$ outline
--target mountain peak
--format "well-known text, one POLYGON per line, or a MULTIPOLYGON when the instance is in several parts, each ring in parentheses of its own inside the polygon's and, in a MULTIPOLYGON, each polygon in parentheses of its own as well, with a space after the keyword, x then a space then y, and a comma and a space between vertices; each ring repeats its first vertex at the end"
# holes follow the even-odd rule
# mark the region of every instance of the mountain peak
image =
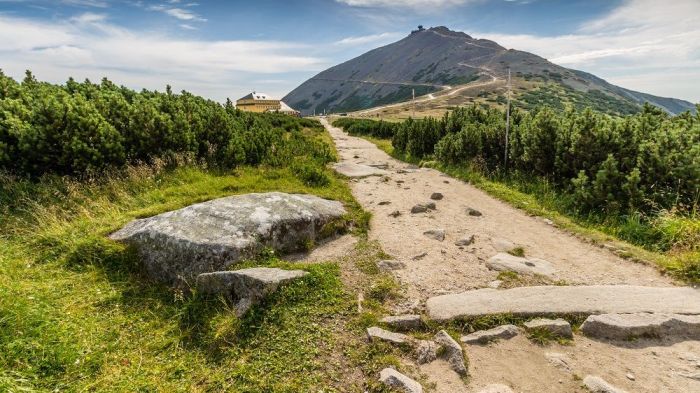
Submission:
POLYGON ((435 26, 437 27, 432 27, 427 30, 427 31, 439 34, 440 35, 451 37, 473 39, 472 37, 467 34, 463 32, 450 30, 448 27, 444 26, 435 26))

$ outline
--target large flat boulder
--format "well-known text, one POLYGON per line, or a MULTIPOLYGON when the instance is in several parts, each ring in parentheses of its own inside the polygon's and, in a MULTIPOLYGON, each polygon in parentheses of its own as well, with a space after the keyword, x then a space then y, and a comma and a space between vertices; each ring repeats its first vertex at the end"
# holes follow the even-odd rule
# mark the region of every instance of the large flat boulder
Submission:
POLYGON ((687 287, 653 287, 618 285, 596 285, 592 286, 542 286, 522 287, 505 290, 499 290, 488 288, 433 297, 428 299, 426 304, 429 318, 438 321, 444 321, 460 318, 509 313, 519 316, 534 316, 558 314, 581 314, 636 313, 642 312, 653 313, 700 314, 700 290, 687 287))
POLYGON ((383 169, 374 166, 352 163, 346 162, 341 163, 333 164, 333 169, 338 173, 344 176, 351 178, 361 178, 371 176, 380 176, 387 175, 390 173, 383 169))
POLYGON ((340 202, 327 200, 311 195, 273 193, 256 193, 217 199, 187 207, 148 218, 135 220, 111 235, 111 239, 124 242, 136 247, 148 273, 153 278, 164 283, 173 284, 183 281, 191 282, 198 274, 224 270, 242 260, 253 257, 266 247, 282 252, 298 251, 323 235, 323 227, 347 213, 340 202))
POLYGON ((277 268, 258 267, 231 271, 223 271, 199 274, 196 281, 198 293, 210 295, 222 295, 234 304, 238 315, 242 315, 252 306, 260 303, 265 297, 274 292, 281 286, 308 274, 307 272, 300 270, 285 270, 277 268))
POLYGON ((584 322, 581 327, 581 331, 587 336, 592 337, 625 340, 638 337, 663 337, 672 336, 700 338, 700 315, 657 314, 641 313, 631 314, 613 314, 591 315, 584 322))

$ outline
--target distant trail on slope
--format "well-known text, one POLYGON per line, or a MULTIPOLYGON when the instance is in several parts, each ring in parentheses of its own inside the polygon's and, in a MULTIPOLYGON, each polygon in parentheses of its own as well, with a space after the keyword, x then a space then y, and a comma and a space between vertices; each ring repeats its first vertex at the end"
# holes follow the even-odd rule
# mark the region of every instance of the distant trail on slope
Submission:
POLYGON ((351 82, 356 83, 377 84, 394 85, 405 86, 426 86, 430 87, 443 88, 447 87, 447 85, 434 84, 427 83, 411 82, 399 82, 377 81, 369 80, 347 79, 342 79, 324 78, 314 77, 309 80, 327 81, 338 82, 351 82))
MULTIPOLYGON (((476 83, 474 82, 457 87, 449 86, 445 86, 443 91, 441 93, 432 93, 418 97, 413 102, 413 100, 380 106, 356 112, 359 115, 363 115, 390 108, 412 105, 414 103, 420 103, 434 100, 441 97, 454 95, 464 90, 477 87, 490 85, 503 80, 494 74, 490 70, 486 71, 488 69, 483 69, 486 75, 492 78, 490 81, 476 83)), ((482 69, 482 67, 471 67, 476 68, 482 69)))

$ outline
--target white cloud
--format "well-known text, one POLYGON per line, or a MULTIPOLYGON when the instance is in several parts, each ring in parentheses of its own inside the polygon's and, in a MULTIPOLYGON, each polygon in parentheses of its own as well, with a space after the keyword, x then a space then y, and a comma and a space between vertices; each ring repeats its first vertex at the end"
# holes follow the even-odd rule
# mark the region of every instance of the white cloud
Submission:
POLYGON ((538 54, 557 64, 590 72, 621 86, 663 96, 672 96, 700 103, 700 89, 688 86, 700 86, 700 3, 696 0, 677 0, 665 2, 650 0, 629 0, 601 18, 587 22, 572 34, 555 36, 515 35, 492 33, 474 33, 478 36, 494 40, 505 46, 538 54), (679 75, 676 83, 669 83, 676 79, 672 75, 679 75))
POLYGON ((180 8, 171 8, 167 6, 161 5, 155 5, 148 7, 149 10, 162 12, 170 16, 180 20, 185 21, 206 22, 207 20, 196 13, 191 11, 180 8))
POLYGON ((336 0, 337 2, 356 7, 367 7, 390 8, 409 8, 418 9, 433 10, 436 8, 442 8, 461 5, 471 2, 475 0, 336 0))
POLYGON ((89 7, 93 7, 104 8, 108 7, 108 3, 106 1, 98 0, 62 0, 61 3, 68 5, 76 6, 89 7))
POLYGON ((383 33, 361 36, 346 37, 333 43, 335 45, 349 45, 347 46, 360 45, 384 43, 392 42, 398 38, 406 34, 391 32, 387 32, 383 33))
MULTIPOLYGON (((162 33, 143 31, 133 31, 107 23, 93 14, 84 14, 73 18, 73 22, 41 22, 0 15, 0 52, 2 56, 0 67, 9 75, 20 78, 26 68, 34 71, 38 78, 61 84, 70 76, 80 79, 87 78, 98 80, 106 76, 118 83, 135 88, 163 89, 166 84, 171 84, 175 90, 185 89, 220 101, 229 96, 237 97, 253 87, 252 82, 261 75, 279 75, 294 72, 318 71, 328 65, 326 61, 307 54, 309 48, 297 44, 274 41, 209 41, 175 38, 162 33)), ((270 93, 281 95, 295 86, 281 85, 279 91, 270 93)))
POLYGON ((106 15, 102 14, 99 14, 88 12, 79 15, 71 18, 70 21, 81 24, 86 24, 103 22, 106 18, 106 15))

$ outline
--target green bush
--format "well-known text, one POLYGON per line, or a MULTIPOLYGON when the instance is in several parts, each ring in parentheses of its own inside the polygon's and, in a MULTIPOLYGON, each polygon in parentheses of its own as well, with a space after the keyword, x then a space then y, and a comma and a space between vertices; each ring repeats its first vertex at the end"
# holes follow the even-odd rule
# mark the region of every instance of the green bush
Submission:
MULTIPOLYGON (((650 217, 663 210, 689 213, 697 210, 700 193, 700 115, 687 112, 673 117, 647 103, 640 113, 623 117, 614 117, 588 109, 557 112, 546 107, 529 112, 513 111, 508 146, 508 175, 543 179, 554 187, 577 213, 615 216, 640 212, 650 217)), ((432 158, 445 165, 464 165, 482 170, 487 175, 504 176, 505 128, 505 113, 499 110, 472 106, 465 108, 458 108, 439 119, 409 119, 396 126, 392 141, 395 152, 417 159, 432 158)), ((356 121, 351 127, 357 135, 372 132, 356 129, 370 123, 356 121)))
POLYGON ((204 162, 213 167, 230 168, 241 165, 260 165, 286 166, 301 155, 311 155, 315 162, 324 163, 334 159, 331 148, 303 134, 305 129, 322 130, 320 123, 314 120, 296 118, 279 114, 254 114, 237 111, 229 100, 225 105, 184 92, 175 95, 168 86, 165 93, 144 90, 137 92, 116 85, 104 78, 99 85, 87 81, 79 83, 71 79, 64 85, 55 85, 37 81, 28 70, 21 84, 0 72, 0 168, 21 176, 26 175, 37 177, 43 174, 78 175, 133 163, 161 160, 176 162, 178 157, 185 157, 204 162))
POLYGON ((346 118, 348 117, 338 119, 333 122, 333 126, 342 128, 351 135, 357 135, 370 136, 385 139, 391 139, 393 136, 398 125, 397 123, 392 123, 383 121, 379 121, 367 119, 346 118))

